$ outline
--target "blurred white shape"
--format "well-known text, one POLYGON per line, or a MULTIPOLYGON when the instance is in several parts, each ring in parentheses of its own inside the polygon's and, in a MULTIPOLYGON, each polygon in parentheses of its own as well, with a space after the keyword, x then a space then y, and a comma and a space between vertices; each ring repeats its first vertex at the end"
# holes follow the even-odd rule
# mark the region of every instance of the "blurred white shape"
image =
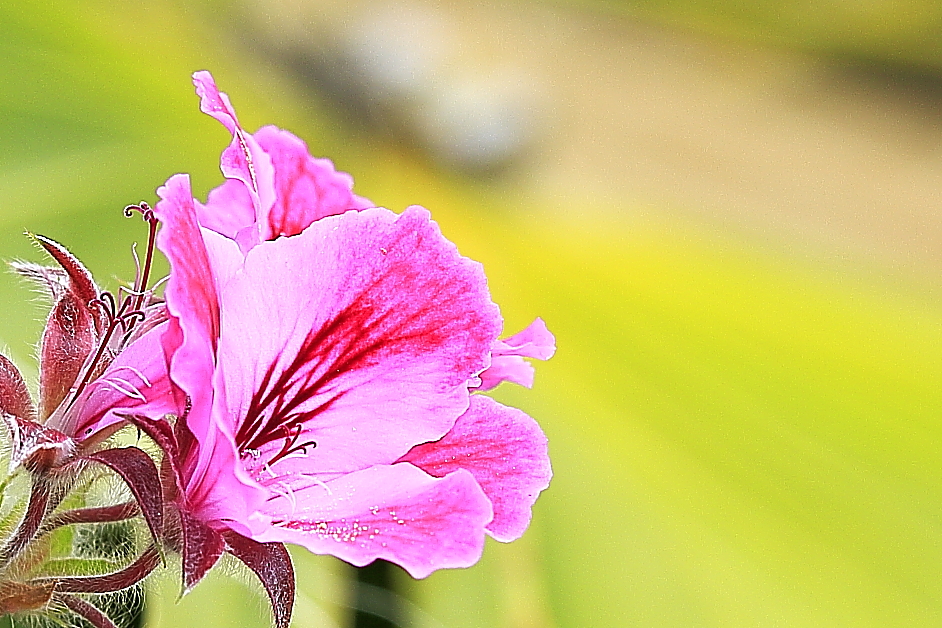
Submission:
POLYGON ((285 0, 267 0, 249 5, 251 19, 268 46, 289 58, 302 74, 310 77, 348 109, 425 149, 435 160, 453 168, 474 171, 494 171, 521 158, 531 148, 542 127, 542 101, 547 95, 535 71, 507 50, 500 37, 487 26, 474 28, 462 21, 460 6, 440 5, 418 1, 355 2, 341 6, 328 0, 319 2, 289 2, 285 0))

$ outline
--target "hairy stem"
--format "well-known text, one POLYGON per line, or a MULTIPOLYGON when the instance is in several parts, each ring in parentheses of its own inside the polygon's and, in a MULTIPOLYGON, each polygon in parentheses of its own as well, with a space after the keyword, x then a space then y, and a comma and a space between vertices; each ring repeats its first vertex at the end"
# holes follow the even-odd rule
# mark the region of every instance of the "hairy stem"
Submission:
POLYGON ((42 524, 50 504, 50 491, 49 484, 45 481, 34 477, 29 501, 26 512, 18 527, 0 551, 0 569, 5 568, 21 553, 35 536, 42 524))
POLYGON ((103 507, 94 507, 75 509, 59 513, 49 518, 42 528, 39 534, 45 534, 61 526, 86 523, 101 523, 122 521, 140 514, 140 510, 136 502, 130 501, 124 503, 103 507))
POLYGON ((139 582, 153 571, 159 563, 160 557, 156 547, 152 545, 136 560, 122 570, 108 574, 89 576, 39 578, 32 580, 30 584, 39 584, 53 580, 56 584, 56 591, 63 593, 108 593, 118 591, 129 587, 139 582))
POLYGON ((52 599, 63 604, 76 614, 84 618, 96 628, 117 628, 110 618, 93 605, 75 596, 58 593, 55 593, 52 599))

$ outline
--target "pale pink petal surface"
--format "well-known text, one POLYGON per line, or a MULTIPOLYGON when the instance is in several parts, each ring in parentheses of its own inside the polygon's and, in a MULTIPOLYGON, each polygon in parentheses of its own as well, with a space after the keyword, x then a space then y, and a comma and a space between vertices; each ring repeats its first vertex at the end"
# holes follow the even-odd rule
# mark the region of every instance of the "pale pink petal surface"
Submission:
POLYGON ((538 317, 523 330, 505 339, 496 341, 492 350, 493 355, 515 355, 543 360, 547 360, 553 356, 556 349, 554 336, 547 328, 544 321, 538 317))
POLYGON ((490 367, 480 374, 480 385, 474 389, 479 392, 485 392, 494 388, 502 382, 507 381, 529 388, 533 386, 535 375, 535 368, 520 356, 493 356, 490 367))
POLYGON ((460 470, 443 478, 434 478, 408 463, 378 466, 347 474, 327 483, 314 483, 298 488, 285 487, 285 493, 271 497, 267 510, 274 520, 271 528, 257 540, 297 543, 318 554, 332 554, 359 567, 382 557, 399 564, 415 578, 424 578, 436 569, 471 566, 479 559, 483 549, 484 527, 492 517, 491 504, 469 472, 460 470))
POLYGON ((255 208, 250 194, 244 183, 236 179, 227 179, 223 184, 210 191, 205 205, 196 202, 196 210, 200 226, 217 232, 235 241, 240 233, 255 226, 255 208))
POLYGON ((549 331, 541 318, 536 318, 527 328, 503 340, 496 340, 492 347, 492 361, 490 367, 480 374, 481 383, 475 390, 482 392, 492 389, 504 381, 509 381, 528 388, 533 387, 534 377, 534 369, 523 357, 547 360, 555 353, 555 338, 549 331))
POLYGON ((494 518, 487 526, 488 532, 497 540, 506 542, 521 537, 531 520, 531 508, 540 493, 548 487, 552 474, 548 453, 546 438, 536 421, 520 410, 502 405, 485 396, 475 395, 467 412, 459 418, 452 430, 439 441, 420 445, 408 452, 401 460, 413 464, 436 477, 444 477, 460 469, 470 471, 493 505, 494 518))

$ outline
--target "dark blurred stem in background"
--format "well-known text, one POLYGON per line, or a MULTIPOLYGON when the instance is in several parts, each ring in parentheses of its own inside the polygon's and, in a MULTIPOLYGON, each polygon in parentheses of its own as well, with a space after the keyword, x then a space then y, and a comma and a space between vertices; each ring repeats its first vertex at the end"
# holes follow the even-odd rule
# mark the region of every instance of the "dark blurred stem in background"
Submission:
POLYGON ((380 559, 364 567, 357 569, 356 586, 353 603, 354 615, 353 628, 406 628, 406 622, 399 596, 395 591, 397 568, 389 562, 380 559))

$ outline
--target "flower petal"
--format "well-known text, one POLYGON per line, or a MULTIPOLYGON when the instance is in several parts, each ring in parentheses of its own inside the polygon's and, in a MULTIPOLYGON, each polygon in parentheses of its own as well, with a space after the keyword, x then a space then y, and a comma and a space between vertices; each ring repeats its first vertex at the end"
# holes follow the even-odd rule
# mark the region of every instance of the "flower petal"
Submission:
POLYGON ((200 71, 193 74, 193 81, 201 101, 200 106, 201 110, 221 122, 233 136, 232 143, 222 152, 220 168, 226 178, 241 181, 251 197, 254 209, 254 222, 257 226, 252 244, 256 243, 267 222, 268 213, 274 202, 274 176, 271 160, 250 134, 244 132, 239 123, 234 110, 226 94, 219 91, 210 72, 200 71))
POLYGON ((232 422, 240 452, 252 455, 260 467, 280 457, 288 443, 317 443, 277 462, 290 470, 299 463, 308 474, 346 472, 396 460, 415 444, 441 437, 468 406, 467 380, 483 368, 500 323, 497 308, 490 300, 481 266, 459 255, 422 208, 411 208, 400 216, 383 209, 370 209, 321 219, 299 235, 261 244, 248 254, 244 269, 226 284, 221 296, 221 309, 226 313, 219 348, 219 368, 223 372, 227 403, 224 415, 232 422))
POLYGON ((315 553, 333 555, 360 567, 380 557, 399 564, 415 578, 424 578, 436 569, 471 566, 479 559, 483 549, 484 527, 492 517, 491 505, 468 471, 460 470, 443 478, 434 478, 410 464, 378 466, 342 476, 328 483, 315 483, 272 498, 266 509, 274 521, 272 527, 257 540, 297 543, 315 553))
POLYGON ((74 436, 78 442, 87 440, 109 427, 125 420, 124 415, 130 412, 157 420, 169 413, 178 414, 181 407, 175 398, 162 347, 162 337, 167 327, 165 323, 156 327, 133 342, 118 355, 101 376, 90 382, 68 412, 54 415, 48 424, 74 436))
POLYGON ((535 368, 520 356, 493 356, 491 364, 486 370, 479 375, 480 385, 473 388, 477 392, 484 392, 492 389, 504 381, 508 381, 532 389, 535 377, 535 368))
POLYGON ((507 339, 495 341, 492 347, 492 359, 490 367, 480 374, 481 384, 475 390, 482 392, 492 389, 504 381, 510 381, 528 388, 533 387, 534 369, 523 357, 547 360, 555 353, 555 338, 548 330, 543 320, 538 317, 528 327, 507 339))
POLYGON ((538 316, 532 323, 523 330, 506 339, 497 341, 492 351, 496 355, 516 355, 543 360, 547 360, 553 356, 556 349, 554 336, 547 328, 545 322, 538 316))
POLYGON ((245 185, 240 180, 228 179, 221 185, 210 191, 206 205, 196 203, 199 226, 210 229, 235 241, 241 231, 255 226, 255 209, 252 198, 245 185))
POLYGON ((262 235, 262 239, 273 239, 279 236, 297 235, 315 221, 327 216, 341 214, 349 210, 360 210, 374 206, 370 201, 352 193, 353 180, 350 175, 336 171, 332 162, 327 159, 315 159, 310 155, 306 144, 291 133, 272 126, 266 126, 255 132, 254 138, 270 157, 274 168, 276 201, 268 216, 268 231, 262 235))
POLYGON ((444 477, 460 469, 466 469, 472 474, 493 504, 494 518, 487 527, 488 532, 497 540, 505 542, 519 538, 528 526, 531 516, 531 508, 540 493, 548 487, 552 474, 547 448, 547 439, 536 422, 522 411, 502 405, 487 397, 475 395, 467 412, 459 418, 452 430, 441 440, 417 446, 402 458, 436 477, 444 477))
MULTIPOLYGON (((170 318, 169 325, 163 339, 163 348, 170 361, 170 374, 173 382, 190 396, 192 405, 203 416, 209 416, 212 400, 212 390, 208 384, 212 381, 219 328, 219 308, 215 279, 201 231, 197 222, 195 206, 190 189, 189 178, 185 175, 174 175, 157 192, 161 199, 154 211, 163 225, 157 237, 157 245, 171 263, 171 276, 164 293, 170 318)), ((179 399, 181 410, 184 401, 179 399)))

